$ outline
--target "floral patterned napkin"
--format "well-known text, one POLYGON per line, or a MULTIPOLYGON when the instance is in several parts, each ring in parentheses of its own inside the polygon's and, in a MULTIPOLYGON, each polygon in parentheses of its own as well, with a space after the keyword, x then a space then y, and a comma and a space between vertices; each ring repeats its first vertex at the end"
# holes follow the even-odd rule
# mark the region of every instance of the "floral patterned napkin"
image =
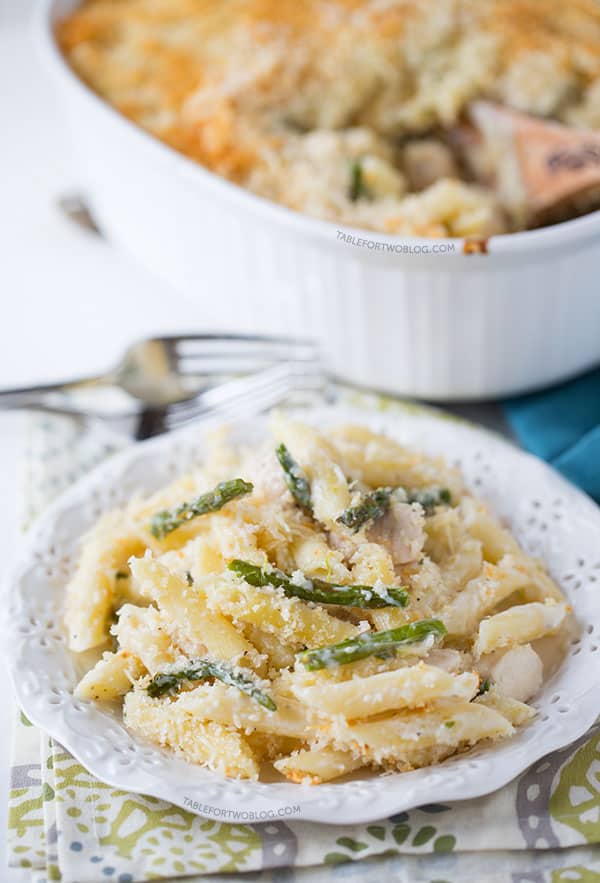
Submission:
MULTIPOLYGON (((33 883, 61 880, 65 883, 131 883, 135 881, 175 879, 232 881, 245 871, 255 883, 333 883, 342 879, 379 883, 384 878, 405 883, 600 883, 600 765, 600 721, 588 734, 569 747, 543 759, 502 790, 484 798, 447 805, 429 805, 373 824, 337 827, 289 820, 254 824, 235 824, 203 819, 157 799, 123 792, 96 780, 69 753, 30 724, 22 714, 16 721, 9 806, 9 865, 30 868, 33 883)), ((124 443, 101 430, 82 432, 65 421, 44 419, 33 422, 27 457, 28 475, 27 502, 29 520, 65 487, 124 443)), ((367 405, 403 408, 402 404, 369 399, 367 405)))

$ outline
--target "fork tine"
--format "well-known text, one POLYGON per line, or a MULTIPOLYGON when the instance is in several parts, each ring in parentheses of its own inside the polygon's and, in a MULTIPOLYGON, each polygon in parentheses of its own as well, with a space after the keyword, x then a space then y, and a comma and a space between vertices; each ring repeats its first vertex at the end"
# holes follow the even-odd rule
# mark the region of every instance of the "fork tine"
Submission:
POLYGON ((282 382, 289 383, 292 372, 290 366, 286 364, 277 364, 250 375, 230 380, 204 391, 198 397, 177 402, 170 406, 169 410, 172 415, 183 415, 189 411, 197 412, 198 408, 210 408, 241 399, 246 396, 255 394, 263 389, 282 382))
POLYGON ((228 334, 209 334, 205 335, 184 335, 161 338, 162 341, 177 358, 228 358, 259 356, 265 359, 309 359, 314 357, 317 351, 317 345, 312 341, 281 337, 251 336, 228 334))
POLYGON ((219 374, 225 375, 246 374, 264 369, 280 360, 274 357, 270 358, 264 355, 258 356, 230 356, 226 354, 213 355, 199 354, 195 357, 191 356, 180 357, 176 364, 176 368, 179 374, 187 376, 200 376, 205 375, 209 377, 219 374))
POLYGON ((273 384, 283 382, 291 388, 319 389, 323 387, 325 380, 322 375, 312 374, 297 376, 291 371, 279 373, 270 373, 272 369, 264 369, 252 375, 226 380, 222 383, 204 390, 200 395, 181 400, 168 406, 170 413, 183 415, 189 410, 196 411, 199 406, 210 408, 236 400, 242 400, 245 396, 258 394, 264 389, 270 389, 273 384))
POLYGON ((186 412, 173 415, 169 409, 165 419, 166 426, 170 430, 182 427, 191 423, 198 419, 221 415, 224 416, 233 414, 237 417, 259 414, 284 401, 290 393, 290 386, 284 382, 272 384, 269 388, 263 389, 255 395, 229 401, 213 406, 205 406, 197 405, 196 409, 191 409, 186 412))
POLYGON ((291 347, 316 346, 316 342, 309 338, 300 338, 283 335, 270 335, 221 332, 209 332, 205 333, 181 334, 162 335, 158 339, 163 342, 194 342, 198 341, 209 343, 235 342, 248 345, 265 344, 283 345, 291 347))
POLYGON ((288 365, 279 365, 261 372, 261 377, 244 378, 230 382, 214 390, 207 391, 215 394, 211 396, 207 393, 186 402, 181 402, 168 408, 166 416, 166 423, 170 429, 182 426, 200 417, 235 410, 236 415, 259 413, 281 402, 293 392, 299 390, 314 391, 321 390, 324 382, 323 377, 314 373, 310 375, 301 375, 288 365))

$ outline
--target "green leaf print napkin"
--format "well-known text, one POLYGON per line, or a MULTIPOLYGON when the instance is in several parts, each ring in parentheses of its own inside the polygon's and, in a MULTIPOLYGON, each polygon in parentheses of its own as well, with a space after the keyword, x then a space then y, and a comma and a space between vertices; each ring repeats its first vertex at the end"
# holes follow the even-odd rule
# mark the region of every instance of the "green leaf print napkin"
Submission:
MULTIPOLYGON (((96 780, 69 753, 30 724, 22 714, 16 719, 9 803, 8 853, 10 866, 29 868, 34 883, 61 880, 68 883, 130 883, 149 880, 233 881, 245 873, 253 883, 331 883, 342 880, 379 883, 383 880, 413 883, 600 883, 600 765, 600 721, 588 734, 569 747, 541 760, 507 787, 487 797, 446 805, 430 805, 372 824, 340 827, 280 820, 259 824, 236 824, 206 820, 157 799, 123 792, 96 780)), ((122 445, 122 441, 100 430, 82 432, 63 419, 34 419, 27 454, 27 520, 31 519, 59 492, 122 445)), ((380 400, 362 398, 364 406, 381 406, 380 400)), ((402 409, 403 404, 386 402, 384 406, 402 409)))

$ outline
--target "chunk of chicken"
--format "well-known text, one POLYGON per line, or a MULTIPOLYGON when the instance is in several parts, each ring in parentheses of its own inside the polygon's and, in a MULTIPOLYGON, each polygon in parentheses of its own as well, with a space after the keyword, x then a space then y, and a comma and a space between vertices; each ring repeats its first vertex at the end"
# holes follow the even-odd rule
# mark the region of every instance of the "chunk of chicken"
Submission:
POLYGON ((426 663, 451 673, 459 673, 468 669, 472 661, 470 655, 454 649, 446 648, 434 648, 426 657, 426 663))
POLYGON ((375 521, 367 530, 367 537, 369 541, 383 545, 391 555, 395 565, 400 565, 417 561, 422 557, 425 538, 423 508, 418 504, 411 504, 392 500, 389 508, 385 515, 375 521))
POLYGON ((456 178, 460 177, 456 163, 450 149, 438 140, 429 139, 408 142, 402 152, 403 168, 408 180, 410 191, 422 191, 437 181, 444 178, 456 178))
POLYGON ((479 665, 480 673, 490 678, 494 683, 499 693, 519 701, 526 702, 541 689, 543 678, 543 666, 542 661, 530 644, 524 644, 502 652, 498 651, 481 658, 479 665))
POLYGON ((294 504, 288 493, 283 471, 276 458, 271 445, 260 448, 252 462, 251 471, 251 479, 254 485, 254 496, 262 498, 269 502, 276 502, 294 504))

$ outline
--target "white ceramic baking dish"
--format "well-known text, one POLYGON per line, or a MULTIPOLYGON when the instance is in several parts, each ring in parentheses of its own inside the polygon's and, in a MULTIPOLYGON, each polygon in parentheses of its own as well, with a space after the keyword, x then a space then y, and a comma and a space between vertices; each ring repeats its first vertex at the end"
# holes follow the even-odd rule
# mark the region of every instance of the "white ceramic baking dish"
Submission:
POLYGON ((524 391, 560 380, 600 361, 600 294, 597 277, 600 260, 600 212, 541 230, 494 237, 488 243, 488 254, 463 254, 463 240, 404 239, 344 228, 297 213, 257 197, 211 173, 134 126, 82 84, 63 59, 53 38, 53 22, 77 5, 77 0, 42 0, 35 21, 44 56, 63 97, 81 165, 82 183, 97 221, 108 236, 184 294, 201 302, 211 298, 211 309, 199 311, 199 319, 210 314, 232 330, 294 333, 320 338, 333 373, 349 381, 389 391, 435 400, 495 397, 524 391))

